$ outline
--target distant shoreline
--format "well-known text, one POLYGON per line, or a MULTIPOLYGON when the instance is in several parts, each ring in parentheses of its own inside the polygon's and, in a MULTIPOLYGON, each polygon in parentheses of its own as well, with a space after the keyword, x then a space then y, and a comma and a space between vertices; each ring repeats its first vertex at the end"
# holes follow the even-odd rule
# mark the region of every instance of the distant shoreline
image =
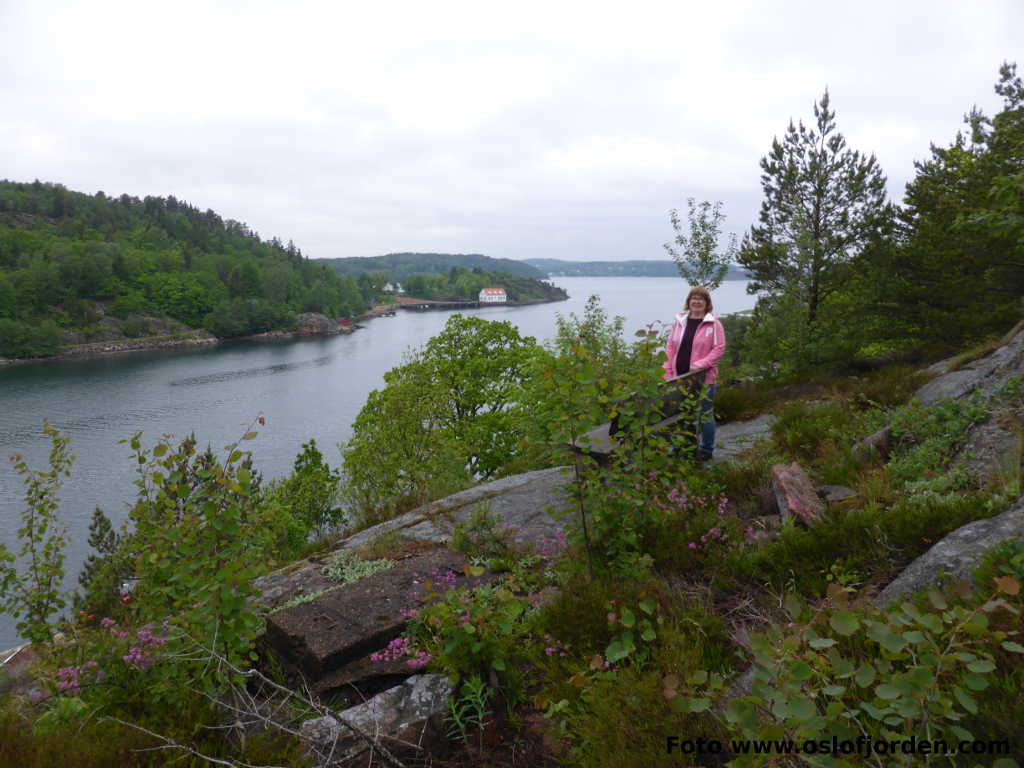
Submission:
POLYGON ((15 365, 64 361, 78 359, 90 359, 151 351, 207 347, 240 341, 273 341, 324 336, 348 334, 362 327, 353 322, 348 328, 340 327, 324 330, 313 330, 303 329, 270 331, 262 333, 236 337, 219 338, 205 331, 195 331, 184 337, 174 337, 160 336, 102 341, 67 346, 54 355, 24 358, 0 358, 0 365, 15 365))
POLYGON ((346 335, 364 328, 359 322, 377 317, 392 315, 399 309, 414 311, 429 311, 435 309, 454 309, 456 304, 467 307, 471 304, 481 306, 522 306, 568 300, 568 296, 563 299, 533 299, 490 304, 475 302, 445 302, 423 299, 411 299, 422 304, 415 306, 397 304, 392 307, 380 306, 350 319, 347 326, 340 321, 334 321, 332 326, 319 329, 302 328, 291 330, 278 330, 238 337, 219 338, 203 330, 195 330, 184 336, 159 336, 112 340, 69 345, 53 355, 23 358, 0 358, 0 366, 55 362, 79 359, 89 359, 160 350, 197 348, 243 341, 269 342, 337 335, 346 335))

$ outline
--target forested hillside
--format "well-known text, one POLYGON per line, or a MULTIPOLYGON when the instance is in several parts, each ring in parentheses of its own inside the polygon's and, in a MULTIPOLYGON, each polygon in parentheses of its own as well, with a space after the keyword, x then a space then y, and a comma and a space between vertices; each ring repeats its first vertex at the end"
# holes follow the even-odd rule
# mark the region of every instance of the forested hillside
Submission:
MULTIPOLYGON (((532 258, 524 261, 551 276, 586 276, 661 277, 679 278, 679 271, 672 260, 638 260, 616 261, 569 261, 557 259, 532 258)), ((733 265, 729 268, 726 279, 746 279, 747 275, 741 268, 733 265)))
POLYGON ((71 191, 56 183, 0 181, 0 356, 22 357, 52 354, 65 342, 146 336, 165 327, 164 315, 190 328, 204 327, 217 336, 228 337, 292 327, 297 312, 320 312, 335 318, 361 313, 375 292, 373 284, 339 275, 325 264, 307 259, 293 243, 262 239, 249 226, 173 198, 91 195, 71 191))
POLYGON ((327 259, 322 261, 331 265, 339 274, 354 276, 361 274, 386 271, 392 280, 403 282, 415 274, 448 274, 454 267, 493 273, 501 272, 516 276, 540 279, 546 275, 526 262, 503 258, 494 258, 478 254, 402 253, 392 253, 380 256, 327 259))
POLYGON ((404 288, 408 296, 438 300, 476 301, 482 288, 504 288, 510 301, 523 301, 536 300, 555 301, 569 298, 565 290, 539 279, 514 275, 506 272, 487 272, 477 268, 471 269, 453 267, 445 274, 414 274, 405 281, 404 288))
POLYGON ((886 178, 875 157, 847 147, 827 92, 814 107, 813 121, 790 124, 761 161, 763 200, 758 223, 744 236, 737 259, 753 278, 750 287, 760 296, 754 315, 739 322, 730 336, 730 346, 763 372, 795 372, 888 359, 938 356, 955 350, 963 344, 1005 333, 1021 316, 1024 291, 1024 86, 1014 64, 1002 64, 994 91, 1004 100, 1001 109, 991 117, 974 108, 965 117, 965 127, 947 147, 933 143, 925 159, 915 163, 917 173, 907 186, 902 207, 886 200, 886 178))

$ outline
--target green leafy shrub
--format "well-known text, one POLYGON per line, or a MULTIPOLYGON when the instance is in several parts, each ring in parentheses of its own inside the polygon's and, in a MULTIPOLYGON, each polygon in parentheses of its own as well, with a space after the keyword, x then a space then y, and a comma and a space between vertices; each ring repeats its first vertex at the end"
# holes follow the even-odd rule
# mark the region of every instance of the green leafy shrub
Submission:
POLYGON ((514 532, 509 526, 503 526, 499 520, 490 513, 489 505, 485 502, 475 507, 466 521, 455 525, 450 544, 452 549, 482 560, 493 561, 504 561, 513 555, 514 549, 512 536, 514 532))
MULTIPOLYGON (((234 444, 227 446, 227 455, 222 462, 209 451, 198 454, 194 436, 182 441, 175 447, 163 440, 150 450, 143 448, 138 433, 130 441, 139 469, 137 501, 129 515, 136 529, 126 545, 135 553, 136 575, 140 581, 134 597, 140 619, 151 622, 172 614, 185 635, 237 665, 250 656, 253 640, 262 623, 251 604, 257 593, 252 581, 274 561, 274 543, 280 539, 278 510, 260 503, 259 481, 251 469, 251 455, 234 444)), ((250 441, 257 433, 250 430, 241 439, 250 441)), ((212 674, 218 673, 214 667, 205 667, 212 674)))
POLYGON ((51 319, 40 322, 25 322, 0 317, 0 357, 18 358, 23 357, 41 357, 55 354, 60 346, 60 331, 51 319))
POLYGON ((50 618, 66 606, 66 596, 63 590, 65 547, 67 539, 66 527, 59 519, 59 491, 63 477, 69 475, 74 457, 68 453, 68 440, 44 420, 43 433, 50 441, 49 470, 32 470, 22 456, 16 454, 12 459, 16 473, 21 476, 25 487, 24 506, 21 515, 21 525, 17 531, 20 547, 13 555, 0 543, 0 610, 17 619, 16 627, 19 633, 34 643, 44 643, 50 639, 50 618))
POLYGON ((492 670, 504 678, 517 675, 516 664, 530 655, 528 639, 530 635, 533 613, 529 601, 517 595, 513 585, 506 581, 496 586, 451 589, 423 607, 412 623, 409 635, 415 647, 422 650, 427 658, 443 670, 463 675, 490 675, 492 670))
MULTIPOLYGON (((1020 606, 1008 602, 1019 594, 1019 583, 1004 584, 1003 595, 973 606, 950 604, 941 593, 930 591, 928 610, 907 602, 883 613, 862 614, 847 606, 842 588, 833 590, 834 601, 813 612, 794 598, 785 602, 793 622, 752 638, 756 672, 751 694, 728 701, 726 720, 741 738, 764 740, 790 740, 800 744, 863 739, 879 742, 942 739, 951 744, 976 738, 968 727, 980 713, 976 696, 990 686, 998 654, 1024 654, 1018 632, 997 628, 996 619, 1002 613, 1018 614, 1020 606)), ((677 693, 681 711, 702 711, 717 688, 695 685, 677 693)), ((862 766, 862 757, 847 758, 805 748, 802 759, 812 766, 862 766)), ((730 764, 740 767, 766 765, 777 758, 771 755, 741 755, 730 764)), ((901 752, 887 753, 885 765, 916 765, 920 755, 901 752)))
MULTIPOLYGON (((912 405, 898 411, 892 419, 894 446, 888 468, 893 477, 905 483, 915 482, 917 490, 926 490, 921 480, 940 480, 946 465, 966 439, 971 427, 988 419, 990 412, 989 404, 979 392, 966 399, 950 399, 932 406, 912 405)), ((938 485, 931 490, 938 490, 944 486, 938 485)), ((956 483, 955 488, 963 484, 956 483)))
POLYGON ((147 320, 140 317, 128 317, 122 325, 122 331, 125 336, 129 338, 136 338, 149 335, 153 332, 147 320))
POLYGON ((294 461, 292 473, 285 479, 269 488, 266 494, 266 501, 285 511, 300 524, 289 536, 289 546, 297 551, 310 535, 320 537, 333 528, 343 523, 345 519, 344 511, 341 505, 341 472, 330 467, 317 447, 314 439, 302 445, 302 449, 294 461))

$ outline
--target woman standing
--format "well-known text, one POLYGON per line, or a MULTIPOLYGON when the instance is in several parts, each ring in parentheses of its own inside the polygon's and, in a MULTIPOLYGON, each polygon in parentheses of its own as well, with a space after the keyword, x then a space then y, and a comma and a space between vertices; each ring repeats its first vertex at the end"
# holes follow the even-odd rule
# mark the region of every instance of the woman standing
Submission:
POLYGON ((717 363, 724 352, 726 343, 724 328, 721 323, 712 313, 713 306, 709 292, 704 287, 696 287, 691 290, 687 296, 683 312, 676 315, 666 346, 665 379, 671 379, 689 372, 703 369, 705 387, 700 403, 700 439, 698 459, 706 462, 712 458, 715 437, 714 402, 718 370, 717 363))

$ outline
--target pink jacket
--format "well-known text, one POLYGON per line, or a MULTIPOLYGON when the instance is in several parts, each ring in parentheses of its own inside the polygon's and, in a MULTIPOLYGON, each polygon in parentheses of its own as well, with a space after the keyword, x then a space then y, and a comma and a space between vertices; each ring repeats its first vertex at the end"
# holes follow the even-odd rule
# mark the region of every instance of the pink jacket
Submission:
MULTIPOLYGON (((705 383, 709 385, 714 384, 718 375, 717 363, 725 351, 726 342, 724 329, 720 321, 710 313, 706 313, 693 338, 690 362, 690 370, 701 368, 706 369, 705 383)), ((686 323, 688 313, 677 314, 665 348, 667 360, 663 365, 666 380, 677 376, 675 361, 686 323)))

